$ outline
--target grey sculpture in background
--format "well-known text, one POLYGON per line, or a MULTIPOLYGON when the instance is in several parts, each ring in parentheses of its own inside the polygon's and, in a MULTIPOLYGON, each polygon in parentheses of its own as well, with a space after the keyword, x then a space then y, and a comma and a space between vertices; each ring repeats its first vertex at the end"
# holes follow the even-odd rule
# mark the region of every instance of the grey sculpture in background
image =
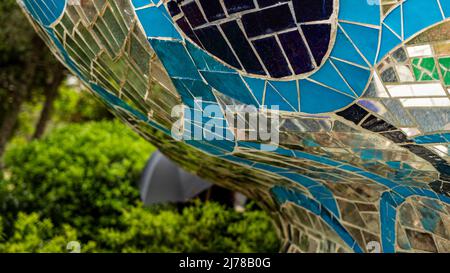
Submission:
POLYGON ((146 205, 171 202, 185 202, 211 187, 212 185, 204 180, 183 170, 164 156, 163 154, 158 151, 153 154, 143 172, 140 182, 140 188, 141 198, 146 205))

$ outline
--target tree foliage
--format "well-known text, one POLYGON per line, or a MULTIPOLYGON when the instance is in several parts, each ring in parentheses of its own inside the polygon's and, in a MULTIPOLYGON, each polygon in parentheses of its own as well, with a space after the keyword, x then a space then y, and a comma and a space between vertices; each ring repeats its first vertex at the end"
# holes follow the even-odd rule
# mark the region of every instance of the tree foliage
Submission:
MULTIPOLYGON (((26 101, 30 101, 38 94, 45 94, 45 98, 50 98, 48 105, 51 107, 44 107, 44 113, 49 113, 51 109, 52 101, 56 96, 57 90, 64 77, 64 68, 52 55, 49 50, 42 50, 46 47, 43 41, 39 38, 30 24, 19 8, 15 0, 1 0, 0 5, 0 52, 0 111, 3 115, 0 115, 0 158, 5 149, 7 143, 12 136, 17 125, 18 117, 22 106, 26 101)), ((49 115, 44 115, 44 123, 37 127, 45 128, 46 119, 49 115)))

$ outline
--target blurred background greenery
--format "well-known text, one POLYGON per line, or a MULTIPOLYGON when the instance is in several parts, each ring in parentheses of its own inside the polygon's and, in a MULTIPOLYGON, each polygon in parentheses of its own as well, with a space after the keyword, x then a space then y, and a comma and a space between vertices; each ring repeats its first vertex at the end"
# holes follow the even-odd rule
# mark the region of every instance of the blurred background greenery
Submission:
POLYGON ((198 199, 185 204, 172 204, 144 207, 140 200, 137 182, 148 158, 155 149, 131 130, 113 119, 112 115, 69 74, 50 53, 21 13, 14 0, 1 0, 0 5, 0 252, 68 252, 67 244, 73 240, 81 243, 81 252, 278 252, 279 243, 269 216, 251 203, 244 212, 237 212, 231 207, 213 200, 198 199))

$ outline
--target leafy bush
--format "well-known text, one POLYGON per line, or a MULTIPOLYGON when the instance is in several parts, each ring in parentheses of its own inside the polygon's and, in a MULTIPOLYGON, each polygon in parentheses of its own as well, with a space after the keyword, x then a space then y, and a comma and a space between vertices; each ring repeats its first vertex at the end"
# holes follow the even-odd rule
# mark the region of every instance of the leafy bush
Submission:
POLYGON ((67 252, 66 246, 69 241, 80 241, 83 252, 271 252, 278 251, 278 241, 269 217, 262 211, 250 209, 243 213, 239 213, 215 203, 192 202, 179 211, 176 206, 170 205, 144 208, 140 201, 136 183, 147 159, 154 148, 123 125, 117 122, 99 122, 67 126, 55 130, 43 139, 26 144, 11 147, 5 157, 4 179, 0 178, 0 252, 67 252))
MULTIPOLYGON (((0 253, 27 253, 31 252, 36 253, 59 253, 68 252, 67 248, 68 242, 77 241, 77 231, 67 225, 63 225, 58 234, 52 223, 49 219, 42 220, 37 213, 27 214, 20 212, 14 224, 14 233, 6 240, 0 237, 0 253)), ((84 251, 92 251, 95 247, 95 243, 90 242, 84 246, 84 251)), ((2 230, 0 225, 0 235, 2 230)))
MULTIPOLYGON (((172 207, 155 210, 145 208, 138 206, 124 212, 119 218, 118 226, 97 230, 92 226, 92 240, 84 241, 80 239, 76 230, 67 224, 63 224, 60 228, 56 228, 50 219, 43 219, 36 213, 27 214, 20 212, 14 224, 12 236, 0 236, 0 253, 14 253, 43 252, 60 253, 69 252, 68 246, 69 242, 80 242, 80 252, 123 252, 127 253, 176 252, 196 253, 201 252, 229 252, 233 253, 250 252, 274 252, 278 250, 278 241, 267 215, 261 211, 249 211, 240 213, 227 209, 216 203, 207 202, 207 203, 194 202, 180 213, 172 207)), ((0 235, 2 234, 1 221, 0 217, 0 235)))
POLYGON ((29 213, 37 211, 50 218, 57 227, 63 224, 69 224, 78 230, 81 236, 88 236, 92 227, 98 227, 114 225, 122 210, 134 205, 139 200, 139 193, 136 186, 140 173, 147 159, 154 148, 149 144, 123 125, 117 122, 99 122, 80 125, 71 125, 57 130, 41 141, 34 141, 29 144, 13 147, 8 151, 5 157, 6 172, 10 173, 9 178, 0 186, 3 197, 1 207, 2 215, 6 215, 6 227, 10 226, 18 211, 29 213))
POLYGON ((96 121, 109 120, 113 118, 113 116, 107 109, 104 104, 99 101, 91 94, 87 90, 83 90, 82 87, 64 85, 60 87, 58 98, 55 100, 54 105, 53 121, 55 124, 68 123, 76 123, 90 121, 96 121))
POLYGON ((173 210, 162 210, 154 212, 137 207, 125 212, 120 218, 118 228, 100 229, 96 242, 102 251, 125 252, 186 252, 190 253, 207 252, 273 252, 278 250, 279 243, 268 215, 258 210, 249 210, 241 214, 231 209, 227 209, 216 203, 209 202, 201 203, 197 201, 186 207, 179 213, 173 210))

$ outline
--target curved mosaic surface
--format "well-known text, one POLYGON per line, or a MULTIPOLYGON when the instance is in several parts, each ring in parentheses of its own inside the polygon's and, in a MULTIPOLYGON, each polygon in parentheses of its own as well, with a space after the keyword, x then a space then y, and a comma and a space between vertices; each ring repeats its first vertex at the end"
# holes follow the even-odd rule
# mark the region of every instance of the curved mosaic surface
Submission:
POLYGON ((248 73, 268 76, 278 78, 304 74, 314 70, 320 66, 331 45, 336 24, 337 0, 320 0, 316 1, 306 0, 261 0, 257 1, 249 0, 205 0, 197 1, 187 0, 181 1, 173 0, 166 3, 169 11, 179 29, 196 44, 232 67, 248 73))
MULTIPOLYGON (((144 0, 21 0, 34 27, 61 61, 91 89, 92 93, 107 104, 113 112, 166 154, 185 168, 217 183, 251 196, 273 215, 284 241, 282 251, 303 252, 367 252, 379 250, 386 252, 446 252, 450 250, 449 210, 450 198, 450 119, 450 45, 450 0, 384 0, 380 1, 340 0, 334 3, 336 23, 330 22, 330 37, 336 36, 322 62, 313 72, 280 78, 269 73, 264 75, 232 68, 222 56, 203 45, 199 46, 175 21, 189 15, 170 15, 170 1, 144 0), (184 117, 188 134, 196 128, 206 128, 212 120, 230 135, 225 139, 211 141, 194 139, 177 141, 171 137, 171 128, 177 121, 171 114, 173 107, 182 103, 187 109, 186 113, 204 112, 207 105, 222 109, 227 105, 255 105, 262 114, 265 106, 280 105, 279 146, 263 141, 245 141, 238 138, 240 131, 224 115, 206 116, 200 121, 184 117), (199 111, 197 97, 202 97, 203 107, 199 111)), ((301 2, 313 11, 315 1, 264 1, 253 1, 255 7, 267 2, 267 9, 288 4, 292 13, 293 4, 301 2)), ((219 21, 210 22, 201 1, 176 1, 182 7, 192 2, 202 8, 208 26, 220 25, 219 21)), ((225 18, 224 23, 235 22, 240 26, 244 11, 239 11, 237 19, 225 18)), ((281 44, 278 30, 267 34, 281 44)), ((236 110, 233 118, 246 120, 242 112, 236 110)), ((205 133, 216 134, 215 128, 209 128, 205 133)), ((248 36, 244 26, 242 33, 248 36)))

